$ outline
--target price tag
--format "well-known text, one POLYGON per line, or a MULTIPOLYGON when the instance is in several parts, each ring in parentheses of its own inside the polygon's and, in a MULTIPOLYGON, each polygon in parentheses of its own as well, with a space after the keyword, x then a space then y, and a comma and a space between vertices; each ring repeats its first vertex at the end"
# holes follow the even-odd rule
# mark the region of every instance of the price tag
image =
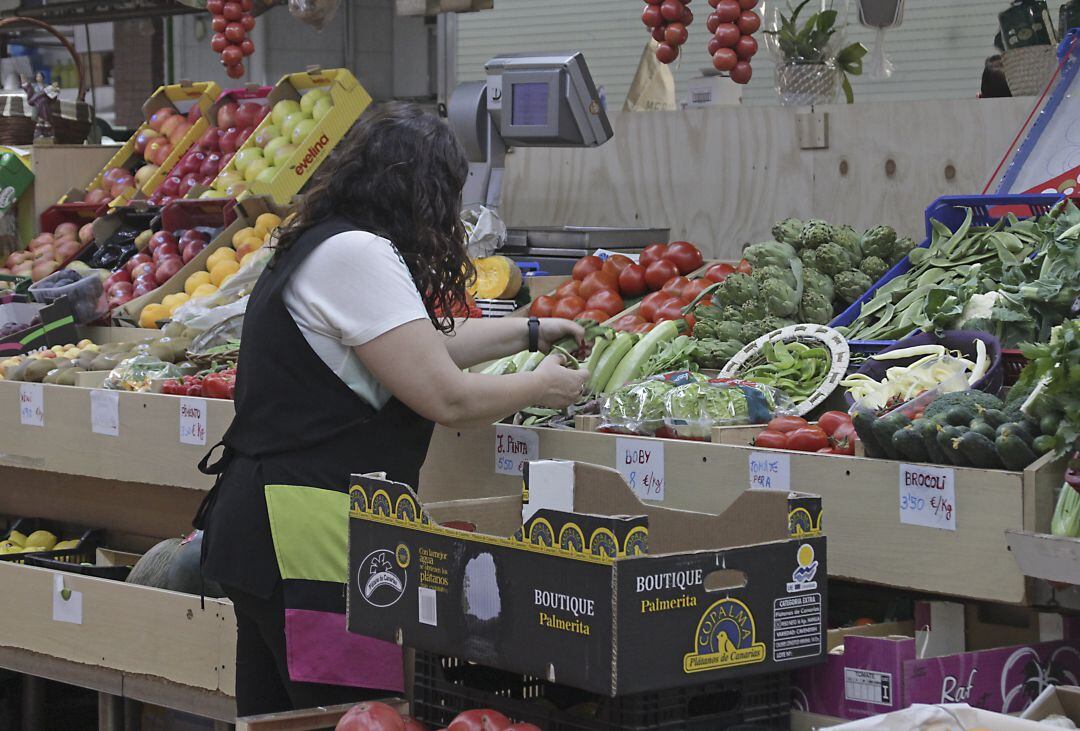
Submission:
POLYGON ((57 574, 54 578, 54 585, 52 595, 52 617, 53 621, 77 624, 82 624, 82 592, 70 590, 64 586, 64 578, 62 574, 57 574))
POLYGON ((95 389, 90 393, 91 415, 91 425, 93 433, 119 437, 119 392, 101 389, 95 389))
POLYGON ((790 458, 788 454, 767 452, 751 452, 748 457, 749 473, 749 486, 753 488, 778 490, 786 492, 790 491, 790 458))
POLYGON ((636 263, 639 261, 639 254, 619 252, 609 250, 600 248, 594 251, 593 255, 605 261, 611 257, 617 254, 627 257, 636 263))
POLYGON ((919 465, 899 464, 899 511, 900 523, 956 531, 957 509, 955 493, 955 470, 948 468, 941 468, 919 465))
POLYGON ((205 445, 207 430, 207 405, 205 400, 196 398, 182 397, 180 401, 179 412, 179 439, 181 443, 193 445, 205 445))
POLYGON ((539 460, 539 435, 534 431, 518 427, 499 424, 495 429, 495 473, 499 474, 520 476, 523 472, 524 464, 529 461, 539 460))
POLYGON ((619 437, 616 441, 616 452, 615 459, 617 468, 640 499, 655 501, 663 501, 665 497, 665 467, 663 442, 619 437))
POLYGON ((26 425, 44 427, 44 400, 42 384, 32 383, 20 383, 20 423, 26 425))

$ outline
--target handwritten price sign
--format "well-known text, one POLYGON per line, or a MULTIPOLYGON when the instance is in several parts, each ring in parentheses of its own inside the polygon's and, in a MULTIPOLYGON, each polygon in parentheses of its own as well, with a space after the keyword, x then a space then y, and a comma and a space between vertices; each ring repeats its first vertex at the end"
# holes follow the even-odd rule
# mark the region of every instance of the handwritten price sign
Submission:
POLYGON ((179 416, 179 441, 183 444, 198 445, 202 446, 206 445, 207 425, 207 405, 205 400, 194 398, 184 397, 180 399, 179 416))
POLYGON ((662 442, 620 437, 616 441, 616 452, 615 459, 617 467, 637 496, 642 500, 663 501, 665 497, 665 476, 664 447, 662 442))
POLYGON ((749 476, 749 486, 753 488, 779 490, 786 492, 790 491, 790 459, 788 454, 764 452, 751 452, 748 458, 749 476))
POLYGON ((21 383, 19 395, 20 413, 20 423, 26 425, 44 427, 44 404, 43 385, 34 383, 21 383))
POLYGON ((536 432, 518 427, 503 425, 496 425, 495 440, 495 474, 513 475, 518 476, 523 475, 524 464, 529 461, 539 460, 539 436, 536 432))
POLYGON ((932 467, 921 465, 899 464, 899 510, 901 523, 955 531, 957 518, 955 490, 955 473, 953 469, 932 467))

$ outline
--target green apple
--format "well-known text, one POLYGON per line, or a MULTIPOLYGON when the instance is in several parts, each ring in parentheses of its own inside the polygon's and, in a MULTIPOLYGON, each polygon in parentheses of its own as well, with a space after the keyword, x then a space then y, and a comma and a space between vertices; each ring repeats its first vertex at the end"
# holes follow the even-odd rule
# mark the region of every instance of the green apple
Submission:
POLYGON ((312 109, 312 117, 316 120, 320 120, 332 109, 333 105, 332 99, 328 96, 316 101, 312 109))
POLYGON ((311 114, 316 102, 323 98, 329 98, 328 92, 320 88, 314 88, 303 95, 300 100, 300 109, 306 113, 311 114))
POLYGON ((267 124, 259 130, 254 139, 255 144, 260 148, 264 148, 274 139, 281 136, 280 128, 274 124, 267 124))
POLYGON ((263 158, 259 157, 251 161, 244 172, 244 180, 248 182, 256 179, 259 174, 270 166, 269 162, 263 158))
POLYGON ((272 183, 279 170, 273 166, 268 166, 255 177, 256 182, 264 183, 268 184, 272 183))
POLYGON ((273 161, 273 165, 276 167, 284 166, 289 158, 295 153, 297 147, 291 143, 287 143, 278 147, 274 154, 273 161))
POLYGON ((235 154, 233 161, 235 167, 240 173, 244 173, 250 164, 255 160, 263 158, 263 150, 256 147, 243 149, 235 154))
POLYGON ((226 193, 223 191, 213 189, 209 189, 201 193, 199 197, 201 199, 218 199, 227 197, 226 193))
POLYGON ((247 190, 247 184, 241 181, 242 182, 237 182, 229 186, 225 191, 226 197, 233 198, 238 198, 241 194, 247 190))
POLYGON ((282 133, 282 135, 288 138, 292 138, 293 132, 297 125, 306 120, 311 118, 303 112, 298 111, 292 114, 280 125, 282 133))
POLYGON ((278 136, 268 142, 263 149, 263 156, 267 159, 273 159, 277 150, 283 146, 290 144, 289 138, 282 136, 278 136))
POLYGON ((240 172, 233 170, 229 170, 218 175, 213 184, 213 188, 220 191, 226 191, 230 186, 243 180, 243 177, 240 172))
POLYGON ((305 140, 315 127, 317 123, 314 119, 306 119, 300 121, 294 128, 291 136, 291 140, 294 145, 299 145, 305 140))
POLYGON ((288 117, 293 114, 301 111, 299 102, 293 99, 283 99, 275 104, 272 110, 271 115, 273 123, 280 128, 288 117))

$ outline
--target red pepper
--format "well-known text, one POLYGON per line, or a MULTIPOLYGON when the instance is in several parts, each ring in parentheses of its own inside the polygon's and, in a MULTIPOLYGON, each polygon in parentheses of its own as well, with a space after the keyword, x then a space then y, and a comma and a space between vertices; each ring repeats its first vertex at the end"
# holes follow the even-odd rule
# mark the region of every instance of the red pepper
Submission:
POLYGON ((186 388, 186 396, 196 396, 201 397, 203 394, 203 387, 202 383, 190 383, 186 388))
POLYGON ((186 395, 186 386, 180 381, 176 379, 170 379, 163 384, 162 389, 162 394, 173 395, 186 395))
POLYGON ((226 376, 219 373, 213 373, 206 376, 203 380, 202 386, 204 395, 209 398, 225 399, 229 398, 229 384, 226 376))

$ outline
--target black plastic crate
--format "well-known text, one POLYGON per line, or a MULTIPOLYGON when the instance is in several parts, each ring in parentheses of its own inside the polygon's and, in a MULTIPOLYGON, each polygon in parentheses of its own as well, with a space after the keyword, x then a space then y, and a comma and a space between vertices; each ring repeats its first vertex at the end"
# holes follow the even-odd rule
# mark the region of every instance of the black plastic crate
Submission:
POLYGON ((790 674, 775 673, 664 691, 625 695, 611 698, 552 683, 536 678, 494 669, 417 650, 414 689, 414 714, 420 721, 443 728, 461 711, 474 708, 492 708, 517 721, 532 723, 547 731, 778 731, 788 729, 791 700, 790 674))
POLYGON ((96 550, 101 543, 104 531, 65 523, 35 518, 20 518, 11 523, 9 530, 0 539, 0 543, 6 541, 11 532, 16 530, 27 536, 38 530, 47 530, 63 540, 67 536, 79 536, 78 544, 75 548, 29 553, 0 554, 0 561, 23 564, 28 556, 46 558, 69 564, 93 563, 96 559, 96 550))
POLYGON ((129 566, 105 565, 99 565, 86 562, 72 563, 61 559, 47 558, 45 554, 26 554, 24 561, 26 565, 78 574, 93 577, 121 581, 125 581, 133 568, 129 566))

